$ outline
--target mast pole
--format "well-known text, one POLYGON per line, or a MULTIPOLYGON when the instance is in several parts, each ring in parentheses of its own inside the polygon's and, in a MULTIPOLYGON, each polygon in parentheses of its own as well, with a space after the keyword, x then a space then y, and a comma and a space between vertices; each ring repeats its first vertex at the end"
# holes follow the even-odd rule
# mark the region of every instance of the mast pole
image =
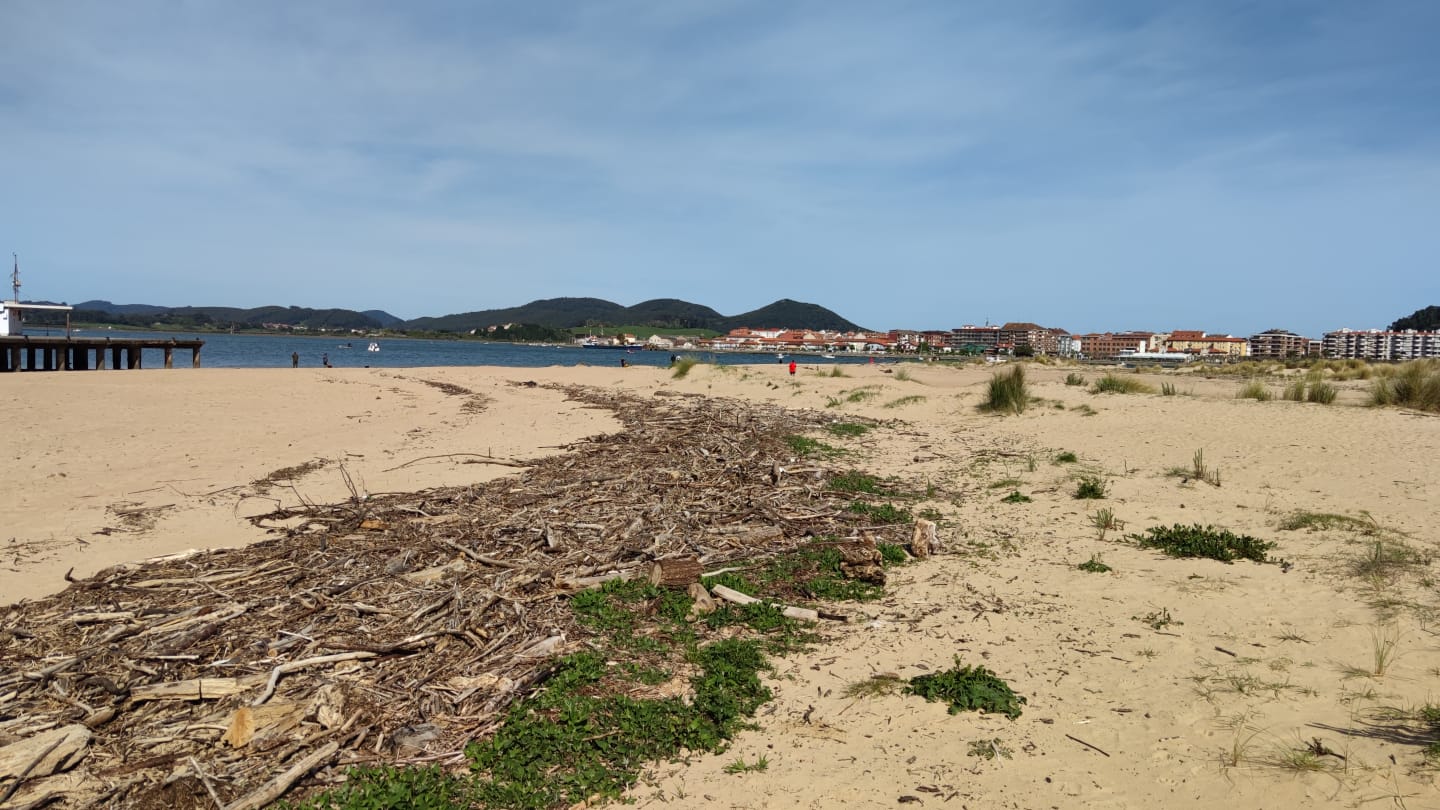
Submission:
POLYGON ((21 285, 18 267, 18 254, 12 253, 14 263, 12 273, 12 280, 14 300, 18 303, 20 299, 20 291, 21 285))

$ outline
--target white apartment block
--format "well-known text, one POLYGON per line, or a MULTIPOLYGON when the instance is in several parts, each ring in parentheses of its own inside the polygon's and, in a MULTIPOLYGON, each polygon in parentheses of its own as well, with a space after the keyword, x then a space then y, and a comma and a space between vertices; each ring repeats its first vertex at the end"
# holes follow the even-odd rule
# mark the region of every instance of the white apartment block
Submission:
POLYGON ((1322 352, 1325 357, 1348 359, 1352 358, 1379 361, 1404 361, 1423 358, 1440 358, 1440 332, 1361 330, 1343 329, 1323 335, 1322 352))

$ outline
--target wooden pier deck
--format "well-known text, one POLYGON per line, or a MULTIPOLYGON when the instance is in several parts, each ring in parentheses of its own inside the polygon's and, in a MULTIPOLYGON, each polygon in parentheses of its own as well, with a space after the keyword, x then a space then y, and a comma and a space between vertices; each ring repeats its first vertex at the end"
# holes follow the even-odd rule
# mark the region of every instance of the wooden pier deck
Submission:
POLYGON ((0 336, 0 372, 106 369, 108 356, 110 369, 141 369, 144 350, 160 350, 163 354, 163 368, 174 368, 175 349, 190 349, 192 368, 200 368, 202 340, 183 340, 160 338, 121 338, 32 336, 0 336))

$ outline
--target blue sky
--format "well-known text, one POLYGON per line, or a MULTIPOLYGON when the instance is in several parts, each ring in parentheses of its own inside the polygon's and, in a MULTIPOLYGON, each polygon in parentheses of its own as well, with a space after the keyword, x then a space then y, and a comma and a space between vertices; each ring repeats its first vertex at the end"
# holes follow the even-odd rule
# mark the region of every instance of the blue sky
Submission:
POLYGON ((25 297, 152 304, 382 308, 404 318, 512 306, 543 297, 594 296, 625 304, 673 296, 736 315, 783 297, 821 304, 869 328, 948 328, 971 322, 1026 320, 1076 331, 1185 328, 1244 334, 1275 326, 1301 332, 1380 327, 1440 298, 1440 3, 1429 0, 1210 0, 1186 3, 1018 0, 848 2, 619 0, 615 2, 280 2, 0 0, 0 250, 20 253, 25 297))

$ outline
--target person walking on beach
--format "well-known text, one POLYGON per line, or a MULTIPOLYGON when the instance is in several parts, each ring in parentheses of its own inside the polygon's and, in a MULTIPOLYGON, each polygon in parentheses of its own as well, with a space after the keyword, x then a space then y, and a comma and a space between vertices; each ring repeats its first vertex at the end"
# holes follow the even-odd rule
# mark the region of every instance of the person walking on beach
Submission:
POLYGON ((322 364, 326 369, 332 367, 328 358, 328 353, 322 353, 322 364))
POLYGON ((790 376, 795 376, 797 370, 797 366, 796 362, 792 360, 789 364, 789 368, 788 368, 790 376))
POLYGON ((299 357, 298 352, 292 352, 291 361, 292 359, 292 368, 298 368, 299 361, 299 357))

